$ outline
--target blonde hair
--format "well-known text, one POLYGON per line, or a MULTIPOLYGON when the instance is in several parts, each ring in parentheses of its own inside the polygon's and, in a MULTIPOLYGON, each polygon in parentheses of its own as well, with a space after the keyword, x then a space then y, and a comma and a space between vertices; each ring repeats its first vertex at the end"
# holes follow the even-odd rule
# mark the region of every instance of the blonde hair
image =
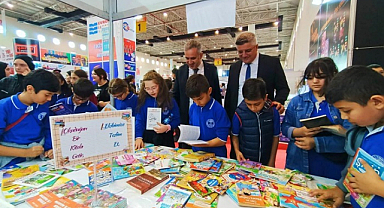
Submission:
POLYGON ((185 51, 189 50, 193 48, 196 48, 199 53, 201 52, 201 45, 198 41, 191 39, 193 40, 190 40, 185 44, 184 49, 185 51))
POLYGON ((236 40, 235 44, 238 45, 242 45, 246 43, 251 43, 253 45, 257 45, 257 42, 255 34, 251 32, 244 32, 240 33, 236 39, 236 40))

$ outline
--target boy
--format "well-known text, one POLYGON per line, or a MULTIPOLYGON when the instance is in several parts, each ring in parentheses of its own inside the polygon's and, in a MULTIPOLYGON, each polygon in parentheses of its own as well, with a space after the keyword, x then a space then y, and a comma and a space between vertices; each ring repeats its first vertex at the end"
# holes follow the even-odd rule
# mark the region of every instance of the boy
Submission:
POLYGON ((50 129, 48 120, 49 112, 49 102, 53 94, 59 91, 60 87, 58 79, 50 72, 41 69, 31 72, 24 78, 23 83, 24 92, 0 100, 0 167, 12 165, 26 161, 27 158, 34 158, 43 153, 45 157, 53 158, 50 129))
MULTIPOLYGON (((340 110, 342 118, 357 126, 351 129, 347 133, 347 139, 345 149, 349 156, 347 164, 345 168, 341 173, 342 177, 337 183, 335 188, 324 190, 312 190, 311 195, 318 195, 320 200, 331 198, 334 202, 333 207, 338 207, 343 203, 347 190, 343 185, 344 180, 348 171, 355 177, 349 177, 350 181, 350 185, 356 193, 372 194, 376 195, 368 205, 367 207, 384 207, 384 182, 367 163, 362 162, 367 172, 361 173, 355 171, 349 170, 354 154, 359 147, 380 161, 384 161, 383 143, 384 131, 384 76, 378 76, 376 72, 364 66, 352 66, 345 69, 336 75, 329 85, 325 94, 327 102, 333 105, 340 110)), ((351 196, 351 202, 354 208, 360 207, 351 196)))
POLYGON ((271 107, 271 102, 267 101, 266 84, 262 79, 251 78, 245 81, 242 90, 244 99, 236 109, 232 122, 232 132, 233 146, 236 154, 236 158, 239 162, 247 159, 258 162, 273 167, 275 166, 275 159, 279 140, 278 136, 280 132, 280 123, 279 114, 275 107, 271 107))
POLYGON ((93 94, 94 88, 94 87, 91 81, 87 79, 83 78, 82 78, 78 80, 77 80, 73 86, 73 95, 67 98, 60 99, 55 103, 61 103, 74 114, 80 113, 91 112, 97 112, 98 110, 97 106, 93 103, 89 101, 90 96, 93 94))
POLYGON ((186 85, 186 93, 194 102, 191 106, 189 112, 189 124, 195 126, 200 126, 200 139, 208 142, 207 144, 193 145, 193 151, 202 151, 215 153, 216 156, 227 157, 226 143, 229 129, 230 129, 230 122, 224 109, 221 104, 211 97, 212 88, 210 86, 205 76, 200 74, 195 74, 188 78, 186 85))

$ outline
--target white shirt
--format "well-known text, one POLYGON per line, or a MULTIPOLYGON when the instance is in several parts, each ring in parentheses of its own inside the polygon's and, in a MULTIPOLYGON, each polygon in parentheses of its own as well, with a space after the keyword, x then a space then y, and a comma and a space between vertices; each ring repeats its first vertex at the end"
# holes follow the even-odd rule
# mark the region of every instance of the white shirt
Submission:
MULTIPOLYGON (((204 75, 204 65, 202 60, 201 63, 198 67, 199 71, 198 69, 197 74, 201 74, 204 75)), ((189 69, 189 75, 188 77, 192 76, 193 74, 194 76, 194 70, 190 68, 189 69)), ((193 101, 190 97, 189 108, 193 103, 193 101)))
MULTIPOLYGON (((238 98, 238 102, 237 106, 242 102, 243 98, 242 89, 245 81, 246 73, 248 65, 243 62, 239 76, 239 81, 238 98)), ((259 57, 259 52, 256 57, 250 65, 251 69, 251 74, 250 78, 257 78, 258 71, 259 57)))

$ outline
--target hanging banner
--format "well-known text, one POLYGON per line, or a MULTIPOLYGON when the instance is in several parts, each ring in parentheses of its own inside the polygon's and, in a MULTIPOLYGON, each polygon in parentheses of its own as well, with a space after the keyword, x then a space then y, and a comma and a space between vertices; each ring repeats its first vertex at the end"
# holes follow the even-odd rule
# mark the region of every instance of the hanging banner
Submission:
POLYGON ((77 66, 88 67, 88 57, 84 55, 76 54, 71 54, 72 65, 77 66))
POLYGON ((20 55, 30 55, 34 62, 35 61, 40 61, 40 48, 39 41, 37 40, 32 39, 14 38, 14 52, 15 56, 20 55))
POLYGON ((61 64, 65 64, 70 65, 71 63, 71 58, 70 53, 62 52, 51 50, 45 49, 41 49, 41 61, 44 62, 54 63, 61 64))

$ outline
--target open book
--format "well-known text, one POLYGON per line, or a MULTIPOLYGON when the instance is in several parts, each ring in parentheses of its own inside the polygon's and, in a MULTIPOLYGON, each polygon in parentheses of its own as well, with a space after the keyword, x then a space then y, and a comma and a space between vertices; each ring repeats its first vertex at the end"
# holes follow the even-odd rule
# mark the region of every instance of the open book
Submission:
POLYGON ((181 125, 179 126, 180 132, 180 136, 178 142, 180 143, 182 142, 190 145, 197 144, 205 144, 208 142, 200 140, 199 141, 200 133, 200 127, 198 126, 185 125, 181 125))

